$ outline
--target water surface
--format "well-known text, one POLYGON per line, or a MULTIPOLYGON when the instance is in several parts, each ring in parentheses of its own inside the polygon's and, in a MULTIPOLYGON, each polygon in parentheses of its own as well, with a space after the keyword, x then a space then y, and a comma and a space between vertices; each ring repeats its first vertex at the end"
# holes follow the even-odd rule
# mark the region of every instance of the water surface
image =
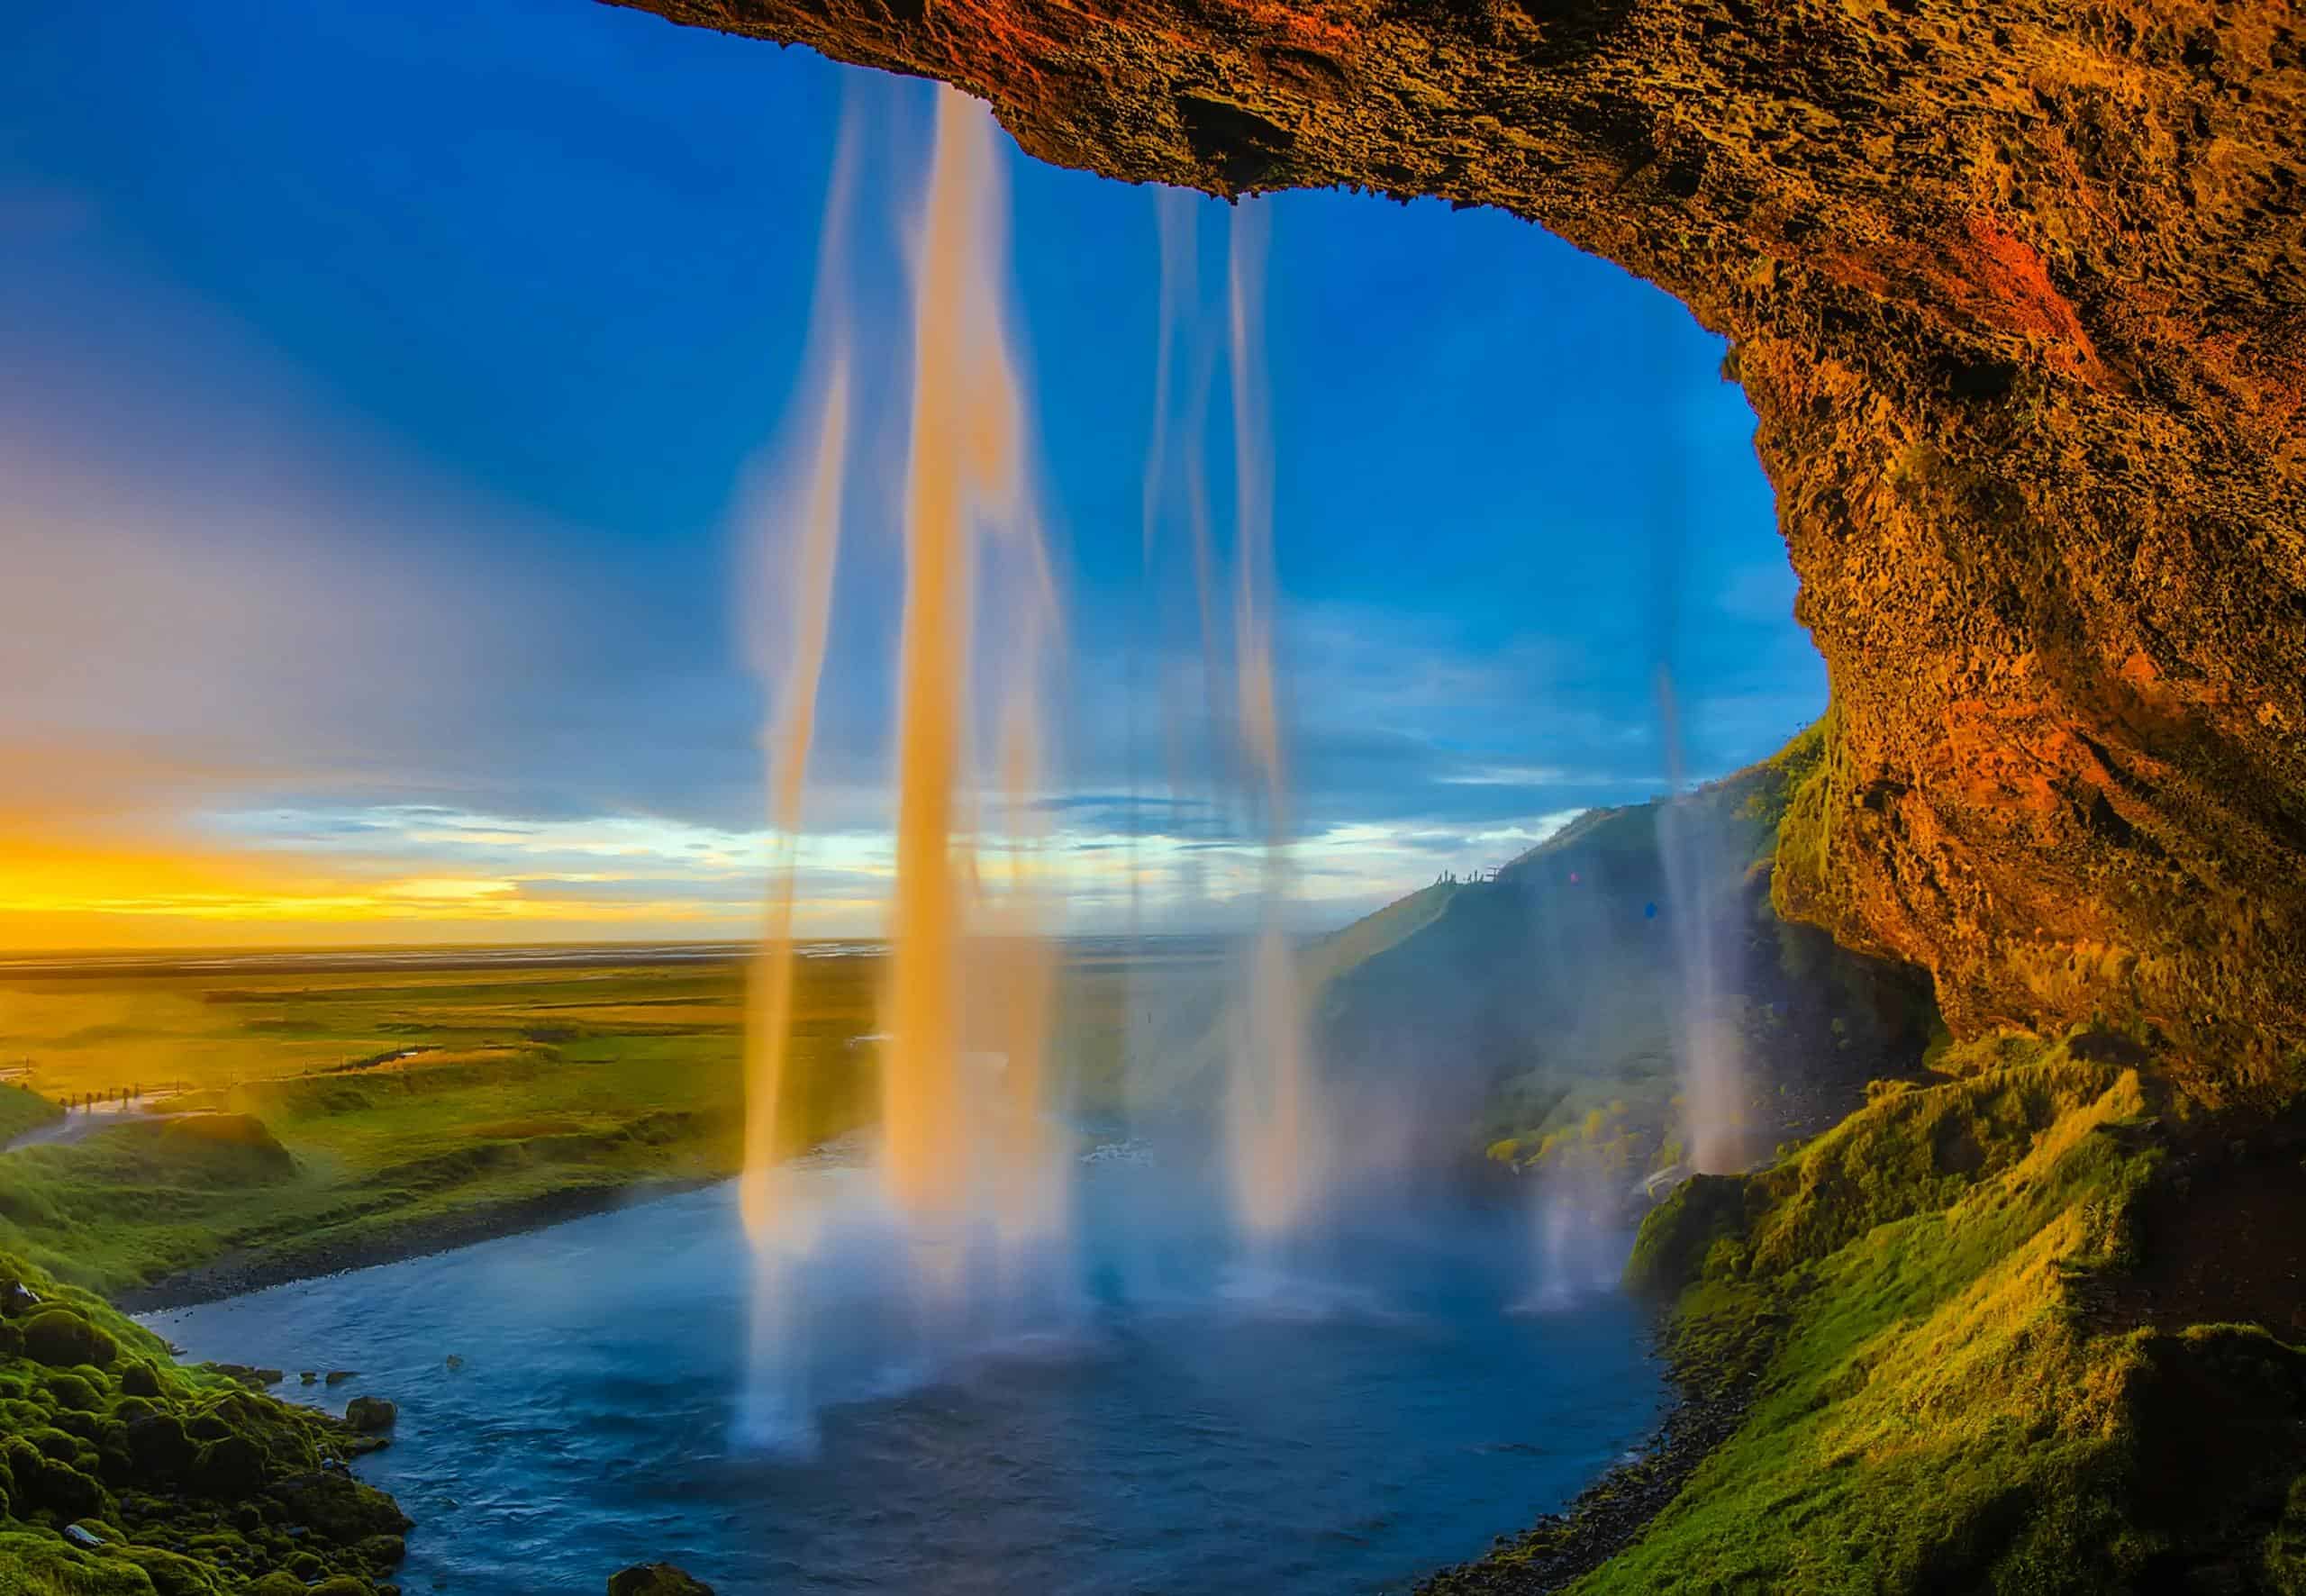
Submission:
MULTIPOLYGON (((400 1581, 409 1591, 599 1591, 609 1572, 636 1560, 677 1561, 722 1592, 1303 1592, 1398 1589, 1560 1505, 1634 1445, 1658 1415, 1663 1389, 1634 1306, 1586 1283, 1537 1278, 1528 1226, 1517 1215, 1402 1211, 1340 1235, 1321 1257, 1288 1272, 1241 1273, 1215 1238, 1170 1212, 1151 1173, 1118 1159, 1085 1168, 1078 1241, 1079 1304, 1055 1333, 955 1349, 940 1363, 831 1390, 812 1455, 769 1452, 731 1440, 749 1388, 749 1273, 730 1188, 717 1188, 442 1254, 149 1318, 194 1356, 296 1369, 356 1368, 359 1380, 285 1393, 333 1406, 367 1392, 400 1403, 395 1445, 359 1465, 418 1520, 400 1581)), ((830 1328, 853 1350, 876 1342, 872 1304, 857 1301, 830 1328)))

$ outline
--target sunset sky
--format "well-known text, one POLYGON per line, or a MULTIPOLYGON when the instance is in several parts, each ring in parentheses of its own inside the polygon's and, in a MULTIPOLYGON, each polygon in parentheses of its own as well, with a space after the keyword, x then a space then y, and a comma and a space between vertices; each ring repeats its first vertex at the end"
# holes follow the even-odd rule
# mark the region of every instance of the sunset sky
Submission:
MULTIPOLYGON (((931 90, 606 7, 540 0, 467 8, 366 0, 320 7, 131 3, 14 8, 0 28, 0 948, 736 937, 754 929, 767 856, 759 731, 776 613, 754 558, 801 378, 821 215, 844 97, 862 133, 858 320, 886 340, 903 332, 899 240, 925 160, 931 90)), ((1267 203, 1276 559, 1299 893, 1308 924, 1336 923, 1449 867, 1502 861, 1584 805, 1646 799, 1666 781, 1654 675, 1674 680, 1693 774, 1718 775, 1769 752, 1824 707, 1824 672, 1790 612, 1794 586, 1721 345, 1664 297, 1511 217, 1325 193, 1267 203)), ((1133 858, 1156 925, 1222 923, 1235 852, 1166 781, 1198 792, 1213 774, 1206 748, 1176 771, 1154 687, 1195 645, 1163 628, 1144 591, 1139 530, 1159 277, 1153 193, 1032 164, 1005 144, 1012 204, 1013 294, 1071 652, 1046 805, 1076 929, 1118 928, 1133 858)), ((897 593, 894 533, 866 499, 845 561, 803 893, 805 930, 869 934, 887 884, 885 763, 897 593)), ((1215 260, 1227 207, 1201 201, 1198 227, 1215 260)))

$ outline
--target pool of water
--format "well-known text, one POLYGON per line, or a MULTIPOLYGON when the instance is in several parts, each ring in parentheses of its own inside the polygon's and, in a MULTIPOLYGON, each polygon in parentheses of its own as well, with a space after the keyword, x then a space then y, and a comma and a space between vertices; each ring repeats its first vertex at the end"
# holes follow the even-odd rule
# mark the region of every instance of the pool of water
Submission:
MULTIPOLYGON (((749 1446, 741 1416, 757 1395, 750 1274, 730 1189, 717 1188, 439 1255, 147 1318, 194 1357, 360 1374, 335 1389, 286 1384, 284 1394, 335 1406, 363 1392, 390 1396, 401 1408, 395 1445, 359 1466, 418 1520, 400 1580, 409 1591, 595 1591, 623 1564, 671 1559, 731 1596, 752 1592, 1295 1592, 1394 1590, 1560 1505, 1641 1438, 1664 1400, 1638 1309, 1585 1279, 1544 1278, 1525 1215, 1454 1209, 1392 1210, 1285 1270, 1244 1275, 1214 1233, 1171 1214, 1152 1172, 1118 1162, 1085 1170, 1073 1247, 1078 1300, 1050 1333, 996 1337, 877 1382, 826 1387, 809 1450, 749 1446)), ((882 1310, 863 1296, 834 1306, 812 1334, 853 1354, 878 1343, 882 1310)))

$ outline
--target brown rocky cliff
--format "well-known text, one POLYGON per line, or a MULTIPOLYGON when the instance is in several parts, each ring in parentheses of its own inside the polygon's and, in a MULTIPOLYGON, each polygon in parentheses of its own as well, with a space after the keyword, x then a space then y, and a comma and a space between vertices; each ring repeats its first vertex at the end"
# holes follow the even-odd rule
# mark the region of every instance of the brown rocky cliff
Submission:
POLYGON ((2061 1024, 2097 1012, 2156 1027, 2213 1083, 2268 1083, 2306 1049, 2306 9, 2290 0, 2036 0, 1969 6, 1917 0, 647 0, 673 21, 808 44, 840 59, 948 79, 990 102, 1028 152, 1064 165, 1227 193, 1340 184, 1510 209, 1665 286, 1732 342, 1812 630, 1834 685, 1831 757, 1781 865, 1780 902, 1853 944, 1928 966, 1956 1029, 2061 1024))

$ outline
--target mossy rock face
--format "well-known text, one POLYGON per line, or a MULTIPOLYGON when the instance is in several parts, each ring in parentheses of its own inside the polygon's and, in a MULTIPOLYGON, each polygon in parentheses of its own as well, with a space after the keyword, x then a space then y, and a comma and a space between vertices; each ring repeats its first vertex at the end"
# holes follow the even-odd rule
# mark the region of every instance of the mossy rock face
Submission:
POLYGON ((162 1413, 135 1419, 124 1428, 123 1444, 140 1475, 167 1479, 179 1475, 194 1462, 198 1445, 186 1434, 183 1424, 172 1415, 162 1413))
POLYGON ((150 1364, 142 1361, 132 1361, 123 1367, 118 1377, 119 1389, 124 1395, 146 1398, 159 1398, 163 1392, 158 1374, 150 1364))
POLYGON ((323 1470, 283 1480, 270 1487, 268 1494, 279 1502, 292 1521, 304 1525, 338 1546, 353 1546, 378 1536, 400 1536, 413 1525, 389 1496, 337 1472, 323 1470))
POLYGON ((1744 1177, 1693 1174, 1645 1218, 1623 1274, 1629 1291, 1672 1294, 1693 1282, 1717 1240, 1743 1232, 1747 1186, 1744 1177))
POLYGON ((18 1492, 23 1502, 36 1510, 47 1510, 68 1520, 101 1514, 108 1504, 101 1483, 72 1465, 46 1459, 36 1471, 16 1474, 18 1492))
POLYGON ((379 1534, 364 1538, 353 1549, 354 1555, 372 1574, 380 1575, 397 1566, 405 1557, 405 1542, 399 1534, 379 1534))
POLYGON ((142 1569, 159 1596, 219 1596, 225 1589, 210 1568, 194 1560, 162 1548, 142 1546, 127 1546, 117 1555, 142 1569))
POLYGON ((307 1587, 299 1578, 284 1571, 276 1571, 255 1582, 247 1588, 246 1596, 306 1596, 307 1587))
POLYGON ((233 1434, 203 1445, 197 1452, 195 1467, 199 1492, 222 1500, 245 1495, 260 1488, 269 1471, 269 1460, 261 1446, 249 1437, 233 1434))
POLYGON ((117 1356, 118 1347, 112 1336, 69 1308, 50 1305, 23 1320, 22 1327, 24 1354, 50 1367, 69 1368, 82 1365, 108 1368, 117 1356))
POLYGON ((25 1437, 44 1459, 69 1464, 76 1460, 80 1452, 79 1438, 60 1428, 50 1427, 26 1432, 25 1437))
POLYGON ((350 1575, 335 1575, 309 1589, 309 1596, 374 1596, 375 1588, 370 1582, 350 1575))
MULTIPOLYGON (((153 1596, 157 1585, 137 1562, 115 1555, 94 1555, 71 1546, 52 1532, 0 1525, 0 1590, 26 1596, 153 1596)), ((194 1596, 211 1596, 218 1586, 195 1587, 194 1596)))
POLYGON ((77 1373, 65 1372, 50 1375, 45 1383, 47 1391, 59 1407, 79 1412, 89 1413, 96 1411, 103 1403, 103 1394, 92 1382, 77 1373))
POLYGON ((713 1596, 713 1589, 677 1567, 666 1562, 629 1566, 612 1576, 607 1584, 608 1596, 713 1596))

